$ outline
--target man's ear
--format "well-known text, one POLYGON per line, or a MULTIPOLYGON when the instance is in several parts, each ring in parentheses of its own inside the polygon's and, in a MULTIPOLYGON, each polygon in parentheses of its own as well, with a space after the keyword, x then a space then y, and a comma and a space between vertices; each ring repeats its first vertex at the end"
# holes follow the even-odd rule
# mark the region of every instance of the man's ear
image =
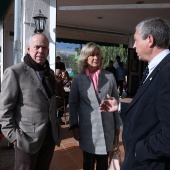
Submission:
POLYGON ((151 48, 155 46, 155 40, 153 36, 152 35, 148 35, 149 46, 151 47, 151 48))
POLYGON ((30 46, 27 46, 26 48, 27 50, 28 55, 30 51, 30 46))

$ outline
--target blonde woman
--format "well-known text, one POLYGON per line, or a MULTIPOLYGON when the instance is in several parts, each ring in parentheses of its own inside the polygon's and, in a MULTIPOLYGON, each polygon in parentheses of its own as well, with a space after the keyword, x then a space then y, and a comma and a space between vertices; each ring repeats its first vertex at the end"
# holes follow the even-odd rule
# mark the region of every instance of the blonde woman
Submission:
POLYGON ((107 112, 101 112, 99 106, 101 102, 107 98, 107 94, 119 100, 117 89, 116 82, 114 77, 112 73, 107 71, 102 68, 103 55, 99 46, 92 42, 90 42, 82 48, 78 62, 79 74, 73 78, 70 92, 69 101, 70 123, 70 127, 73 131, 74 138, 79 141, 80 147, 83 152, 83 170, 94 170, 94 165, 96 160, 96 170, 107 170, 108 166, 108 154, 117 140, 115 140, 118 135, 115 136, 115 132, 118 132, 121 124, 118 112, 111 113, 107 112))

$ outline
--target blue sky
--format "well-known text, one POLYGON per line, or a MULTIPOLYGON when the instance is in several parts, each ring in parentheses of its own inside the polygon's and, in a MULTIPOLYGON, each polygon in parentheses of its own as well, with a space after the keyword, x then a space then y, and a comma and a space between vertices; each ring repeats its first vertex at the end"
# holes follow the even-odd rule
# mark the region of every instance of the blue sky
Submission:
POLYGON ((80 44, 73 44, 60 42, 58 43, 57 41, 56 46, 57 50, 71 51, 75 51, 75 48, 80 47, 80 44))

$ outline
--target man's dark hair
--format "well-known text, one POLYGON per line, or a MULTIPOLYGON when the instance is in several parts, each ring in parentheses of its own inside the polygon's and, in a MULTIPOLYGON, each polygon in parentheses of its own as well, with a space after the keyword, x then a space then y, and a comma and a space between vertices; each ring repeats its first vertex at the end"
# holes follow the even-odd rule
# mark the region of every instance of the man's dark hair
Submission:
POLYGON ((112 64, 113 66, 113 62, 114 63, 112 59, 111 61, 110 59, 109 64, 112 64))
POLYGON ((61 60, 61 57, 59 56, 55 57, 60 60, 61 60))
POLYGON ((120 56, 118 54, 116 57, 117 60, 120 60, 120 56))

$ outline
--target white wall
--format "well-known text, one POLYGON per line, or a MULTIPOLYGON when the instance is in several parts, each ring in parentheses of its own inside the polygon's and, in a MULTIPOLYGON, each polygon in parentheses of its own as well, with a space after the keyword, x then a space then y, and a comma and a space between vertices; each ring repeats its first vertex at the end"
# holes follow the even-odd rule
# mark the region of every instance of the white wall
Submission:
POLYGON ((57 9, 56 4, 56 0, 50 0, 50 12, 48 21, 50 21, 49 24, 49 31, 50 35, 49 33, 50 46, 49 49, 50 47, 49 60, 50 66, 55 72, 55 65, 56 49, 56 7, 57 9))
POLYGON ((14 32, 14 14, 13 16, 14 12, 14 2, 10 7, 7 14, 6 14, 5 18, 3 22, 4 26, 4 46, 3 61, 4 69, 5 69, 10 66, 13 65, 14 61, 13 56, 13 38, 15 37, 11 36, 10 37, 10 32, 14 32))
POLYGON ((25 9, 25 16, 23 20, 24 25, 23 32, 23 55, 27 54, 26 53, 26 47, 28 43, 29 39, 30 36, 34 33, 35 27, 33 16, 39 14, 39 10, 41 10, 41 13, 48 18, 46 21, 46 27, 44 32, 42 33, 45 34, 48 38, 50 43, 50 47, 49 60, 50 66, 54 71, 55 67, 55 64, 54 66, 55 60, 55 49, 56 37, 55 33, 56 35, 55 29, 56 31, 56 0, 35 0, 29 1, 31 0, 25 0, 25 5, 24 3, 25 9))
POLYGON ((0 22, 0 82, 3 80, 1 79, 3 71, 2 72, 3 68, 3 63, 2 65, 3 61, 3 23, 1 19, 0 22))
MULTIPOLYGON (((24 31, 25 35, 23 37, 23 42, 25 42, 24 45, 26 46, 28 42, 30 36, 34 33, 35 27, 34 21, 33 18, 35 15, 39 14, 39 10, 41 10, 41 12, 44 16, 48 17, 49 15, 49 8, 50 10, 49 4, 50 0, 35 0, 29 1, 31 0, 25 0, 25 17, 23 23, 24 21, 24 31)), ((46 27, 46 31, 43 33, 46 34, 48 37, 49 35, 47 35, 49 29, 49 18, 47 21, 46 27)))
MULTIPOLYGON (((28 43, 29 37, 34 33, 35 27, 34 21, 32 17, 38 14, 39 10, 48 18, 46 23, 46 27, 44 33, 49 39, 50 43, 50 52, 49 57, 50 65, 52 69, 55 69, 55 51, 56 44, 55 46, 56 40, 56 10, 56 0, 24 0, 22 1, 22 5, 21 22, 20 20, 21 28, 20 36, 21 38, 21 46, 20 50, 21 56, 17 62, 21 62, 23 58, 23 57, 26 53, 26 47, 28 43)), ((14 53, 13 49, 14 37, 9 35, 9 31, 14 32, 14 4, 15 0, 14 0, 12 5, 11 5, 7 11, 8 11, 4 18, 4 19, 1 24, 4 25, 4 29, 2 30, 2 26, 1 27, 0 31, 4 31, 3 32, 3 34, 0 34, 1 35, 4 35, 4 48, 2 44, 2 48, 4 49, 3 54, 1 51, 1 57, 3 61, 2 73, 8 67, 14 64, 14 53)), ((0 43, 2 43, 2 37, 0 37, 0 43)))

